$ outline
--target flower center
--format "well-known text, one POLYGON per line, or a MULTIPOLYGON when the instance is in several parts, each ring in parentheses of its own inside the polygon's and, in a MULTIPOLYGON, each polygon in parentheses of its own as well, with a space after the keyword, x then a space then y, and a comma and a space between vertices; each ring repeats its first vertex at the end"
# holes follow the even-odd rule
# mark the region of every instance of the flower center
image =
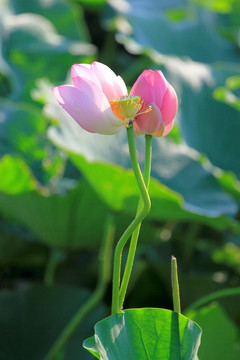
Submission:
POLYGON ((123 125, 124 127, 128 127, 132 125, 135 117, 137 115, 151 111, 151 106, 147 107, 143 112, 139 113, 143 105, 143 100, 142 102, 139 96, 123 96, 121 97, 110 101, 110 105, 113 112, 115 116, 119 119, 123 121, 123 125))

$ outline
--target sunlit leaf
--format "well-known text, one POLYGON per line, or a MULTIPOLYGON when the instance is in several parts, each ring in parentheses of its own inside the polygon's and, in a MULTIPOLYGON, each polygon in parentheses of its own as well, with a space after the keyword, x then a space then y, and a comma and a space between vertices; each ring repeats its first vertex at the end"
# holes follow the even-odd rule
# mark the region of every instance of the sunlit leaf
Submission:
POLYGON ((0 159, 0 173, 5 175, 0 177, 0 191, 5 193, 14 195, 20 192, 28 192, 37 189, 37 183, 32 174, 30 170, 24 162, 24 161, 18 158, 11 157, 10 155, 6 155, 0 159))
POLYGON ((75 7, 74 4, 67 4, 60 0, 47 2, 43 0, 30 2, 24 0, 20 2, 13 0, 11 2, 11 12, 8 8, 8 2, 3 2, 1 15, 4 19, 2 27, 2 32, 1 47, 4 54, 4 64, 3 73, 11 78, 12 88, 11 97, 31 100, 30 95, 31 88, 34 86, 36 79, 46 77, 46 76, 54 82, 63 81, 69 68, 76 60, 80 56, 93 55, 95 52, 95 47, 88 43, 88 32, 84 23, 80 9, 75 7), (61 66, 56 66, 56 64, 61 64, 61 66))
POLYGON ((240 95, 235 94, 235 92, 240 90, 240 76, 234 76, 227 79, 226 78, 225 86, 219 87, 214 90, 213 95, 216 100, 221 101, 231 106, 239 111, 240 111, 240 95))
POLYGON ((99 359, 106 360, 120 360, 124 359, 129 360, 162 358, 167 359, 175 358, 184 360, 197 359, 197 353, 200 342, 201 330, 196 324, 182 315, 163 309, 154 309, 147 308, 143 309, 134 309, 126 310, 122 313, 113 315, 101 321, 95 325, 95 336, 84 341, 84 347, 90 351, 93 355, 99 359))
MULTIPOLYGON (((185 146, 178 146, 164 139, 153 139, 153 154, 152 175, 158 182, 153 182, 150 189, 152 200, 152 217, 160 219, 174 218, 180 220, 195 219, 217 227, 225 227, 229 221, 223 214, 233 216, 237 210, 236 202, 221 190, 218 182, 210 172, 203 168, 197 160, 198 154, 185 146), (170 188, 173 192, 163 186, 159 182, 170 188)), ((59 108, 54 105, 48 107, 49 114, 59 120, 59 127, 50 129, 49 136, 57 145, 71 153, 71 157, 75 164, 82 172, 91 185, 106 202, 116 210, 121 208, 128 212, 133 210, 136 206, 138 194, 132 172, 123 170, 131 167, 128 150, 127 139, 124 129, 117 135, 105 137, 101 135, 88 133, 84 131, 68 116, 59 108), (111 164, 118 164, 124 168, 117 167, 111 164), (101 165, 104 161, 108 163, 101 165)), ((144 140, 142 136, 136 139, 140 163, 143 164, 144 152, 144 140)))
POLYGON ((189 4, 181 0, 171 1, 172 2, 151 0, 144 2, 140 0, 119 2, 109 1, 116 12, 117 16, 115 23, 119 32, 117 36, 117 40, 125 45, 130 52, 137 53, 146 52, 151 54, 152 49, 162 55, 186 56, 196 61, 210 63, 217 61, 238 61, 237 48, 218 33, 216 19, 216 15, 209 12, 205 12, 197 6, 193 12, 193 7, 189 4), (168 15, 168 10, 180 9, 184 7, 184 16, 180 17, 178 21, 173 21, 168 15))
POLYGON ((16 103, 8 101, 1 103, 0 115, 1 119, 0 124, 0 156, 6 154, 10 154, 15 157, 21 157, 31 169, 37 179, 42 183, 46 183, 55 176, 56 177, 62 174, 65 163, 64 159, 49 141, 46 135, 47 127, 47 121, 38 109, 31 105, 26 103, 16 103))
POLYGON ((199 6, 203 6, 210 10, 222 13, 228 13, 232 10, 233 4, 237 0, 189 0, 192 2, 201 5, 199 6))
POLYGON ((240 69, 237 65, 234 71, 229 71, 225 68, 221 69, 212 69, 201 64, 187 63, 178 60, 171 63, 168 67, 177 84, 181 84, 178 91, 181 95, 181 120, 180 122, 183 136, 190 147, 191 146, 201 153, 205 154, 213 165, 225 170, 234 172, 240 178, 240 163, 238 160, 240 156, 240 149, 238 141, 238 135, 240 131, 239 111, 231 106, 222 101, 217 100, 213 95, 215 89, 223 86, 230 74, 240 74, 240 69))
MULTIPOLYGON (((132 215, 135 213, 139 195, 136 185, 136 181, 132 171, 123 169, 119 166, 101 163, 87 163, 83 157, 71 154, 70 157, 75 165, 79 168, 92 187, 100 197, 105 202, 116 211, 120 210, 132 215)), ((205 223, 217 228, 222 228, 230 226, 231 220, 221 215, 219 211, 215 212, 214 209, 209 208, 208 213, 201 212, 200 208, 195 208, 189 204, 185 203, 183 197, 168 188, 152 178, 150 185, 149 193, 151 198, 152 207, 147 219, 160 220, 193 220, 205 223)), ((223 207, 224 202, 221 203, 223 207)), ((215 191, 213 187, 213 192, 215 191)))

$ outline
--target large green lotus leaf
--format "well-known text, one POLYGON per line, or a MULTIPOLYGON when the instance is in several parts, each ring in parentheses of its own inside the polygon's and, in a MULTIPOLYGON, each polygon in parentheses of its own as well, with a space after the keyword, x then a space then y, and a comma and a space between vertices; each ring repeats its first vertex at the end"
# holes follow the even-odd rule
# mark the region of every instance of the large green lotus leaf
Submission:
MULTIPOLYGON (((25 228, 24 230, 19 226, 7 221, 5 217, 4 219, 0 220, 0 261, 3 266, 9 265, 20 266, 38 266, 44 264, 46 261, 46 247, 40 244, 33 243, 33 237, 25 228)), ((5 155, 0 160, 0 192, 3 192, 11 197, 23 192, 27 193, 37 189, 37 183, 30 170, 22 159, 12 157, 9 155, 5 155)))
MULTIPOLYGON (((0 356, 1 360, 31 360, 42 360, 61 332, 78 309, 91 295, 88 291, 74 287, 58 286, 46 287, 38 285, 26 289, 16 290, 3 290, 0 294, 0 335, 1 339, 0 356)), ((62 359, 75 360, 79 359, 86 360, 90 359, 87 353, 83 348, 81 344, 85 337, 90 335, 95 322, 100 320, 105 315, 105 309, 103 305, 98 305, 87 317, 79 327, 74 335, 69 341, 65 349, 65 355, 62 359)))
POLYGON ((6 216, 9 216, 27 227, 41 240, 51 246, 66 249, 93 248, 100 244, 102 239, 103 229, 108 211, 107 207, 97 198, 95 193, 91 189, 83 180, 78 185, 62 194, 42 194, 37 191, 18 193, 20 194, 10 195, 0 191, 0 212, 6 216))
POLYGON ((13 10, 14 14, 19 15, 17 14, 27 13, 38 14, 48 19, 54 26, 58 32, 60 34, 69 38, 73 40, 80 41, 85 41, 89 40, 89 36, 86 24, 85 23, 82 11, 80 6, 76 6, 74 3, 70 3, 62 0, 57 0, 51 1, 41 0, 29 2, 28 0, 10 0, 9 5, 13 10))
POLYGON ((32 174, 30 170, 22 159, 18 158, 11 157, 10 155, 4 155, 0 160, 0 173, 5 175, 0 177, 0 191, 10 194, 17 194, 21 192, 25 192, 35 190, 37 187, 37 183, 32 174))
POLYGON ((235 198, 240 199, 240 182, 232 172, 220 172, 219 176, 218 174, 218 179, 220 183, 228 192, 232 194, 235 198))
POLYGON ((0 113, 1 118, 0 129, 0 154, 2 155, 6 153, 21 153, 30 158, 41 159, 46 155, 43 138, 47 128, 47 121, 37 109, 26 103, 1 102, 0 113))
MULTIPOLYGON (((97 193, 100 198, 116 211, 123 211, 128 214, 134 214, 136 210, 139 194, 133 172, 113 164, 97 163, 89 163, 81 156, 71 154, 70 158, 79 169, 92 187, 97 193)), ((192 220, 199 221, 219 229, 223 229, 229 226, 235 228, 234 223, 231 226, 231 221, 229 218, 222 216, 220 212, 212 210, 213 215, 209 217, 203 213, 197 211, 192 207, 184 203, 184 198, 152 178, 150 185, 149 192, 152 205, 148 218, 154 220, 179 220, 177 221, 192 220)), ((236 229, 240 230, 237 224, 236 229)))
MULTIPOLYGON (((83 181, 80 184, 62 194, 45 195, 38 192, 27 192, 11 195, 6 193, 0 192, 0 212, 5 218, 9 218, 26 227, 41 241, 52 247, 60 248, 65 250, 84 249, 96 249, 101 243, 106 219, 110 210, 98 197, 88 184, 83 181)), ((115 218, 116 230, 116 238, 119 238, 123 232, 133 219, 133 214, 130 216, 126 214, 118 213, 115 218)), ((154 229, 149 222, 145 222, 141 230, 140 238, 144 241, 151 242, 154 237, 154 229)), ((222 228, 232 226, 229 222, 224 223, 224 218, 222 228)))
POLYGON ((235 3, 237 5, 238 0, 210 0, 212 1, 204 0, 189 0, 194 3, 212 10, 213 11, 221 13, 228 13, 232 11, 234 7, 235 3))
MULTIPOLYGON (((225 227, 229 220, 223 214, 233 216, 237 210, 237 205, 231 197, 222 191, 215 177, 198 162, 198 154, 186 146, 178 146, 165 139, 153 139, 153 152, 152 175, 157 181, 153 182, 151 186, 152 204, 152 215, 156 218, 194 219, 204 221, 217 227, 225 227), (159 183, 160 182, 176 192, 171 191, 159 183)), ((48 105, 48 114, 59 120, 59 128, 52 127, 49 132, 49 136, 57 145, 74 154, 74 161, 97 192, 108 204, 116 210, 122 209, 129 212, 136 206, 138 194, 133 177, 132 172, 122 169, 131 167, 128 150, 127 137, 124 131, 112 136, 106 136, 84 132, 58 105, 48 105), (112 164, 118 164, 123 168, 120 168, 112 164), (109 163, 104 165, 103 161, 109 163), (87 160, 85 162, 82 156, 87 160)), ((136 139, 140 163, 143 164, 144 152, 144 140, 142 136, 136 139)))
POLYGON ((143 1, 139 0, 129 1, 121 2, 109 2, 114 9, 118 18, 115 23, 119 32, 117 36, 117 40, 125 44, 129 51, 137 53, 146 51, 150 53, 153 50, 163 55, 174 55, 182 57, 189 57, 195 61, 210 63, 217 61, 238 61, 238 49, 218 33, 217 15, 210 12, 202 11, 197 5, 194 10, 194 5, 182 0, 174 1, 161 1, 155 0, 143 1), (182 16, 178 17, 178 21, 173 21, 174 11, 180 13, 179 8, 182 12, 182 16))
MULTIPOLYGON (((40 188, 27 165, 19 158, 14 158, 9 155, 5 155, 0 161, 0 173, 5 175, 0 177, 0 213, 13 219, 31 230, 38 239, 49 245, 66 249, 86 248, 92 248, 97 246, 101 243, 105 220, 109 211, 105 204, 100 200, 86 182, 82 181, 78 185, 73 182, 60 181, 55 188, 56 193, 50 194, 48 189, 40 188)), ((131 221, 133 214, 130 216, 122 214, 118 214, 115 219, 117 229, 116 236, 119 237, 131 221)), ((149 223, 146 223, 142 232, 142 236, 148 240, 152 238, 152 229, 149 223)), ((12 240, 10 244, 14 248, 14 237, 20 235, 17 233, 9 234, 12 240)), ((4 229, 2 234, 3 252, 8 243, 3 239, 4 229)), ((24 244, 16 242, 16 248, 24 248, 24 244)), ((14 229, 13 223, 10 229, 14 229)))
POLYGON ((166 66, 169 70, 169 75, 177 85, 181 99, 181 116, 180 123, 183 136, 189 146, 206 155, 212 164, 224 170, 234 172, 240 179, 240 149, 238 135, 240 132, 240 114, 238 110, 228 104, 218 100, 216 96, 214 96, 215 90, 224 85, 230 75, 240 74, 240 66, 235 66, 232 71, 227 71, 224 67, 221 69, 213 69, 207 66, 190 62, 185 63, 179 60, 172 60, 171 64, 166 66))
POLYGON ((222 86, 218 88, 216 88, 213 94, 215 99, 219 101, 221 101, 231 106, 239 111, 240 111, 240 97, 239 93, 240 87, 240 76, 238 73, 238 75, 227 78, 225 83, 224 86, 222 86))
MULTIPOLYGON (((38 109, 31 105, 26 103, 16 103, 8 101, 0 103, 0 115, 1 119, 0 126, 0 157, 5 154, 10 154, 15 157, 22 158, 31 169, 37 179, 42 183, 47 183, 55 176, 59 176, 63 170, 65 162, 59 152, 49 141, 46 134, 47 130, 47 121, 38 109)), ((6 173, 5 180, 9 178, 6 173)), ((17 160, 11 160, 16 163, 17 160)), ((12 169, 14 166, 12 162, 12 169)))
POLYGON ((168 359, 176 360, 180 359, 184 360, 197 359, 197 353, 200 342, 201 331, 197 324, 182 315, 165 309, 144 308, 142 309, 132 309, 126 310, 122 313, 113 315, 101 321, 95 325, 95 335, 84 341, 84 347, 99 359, 106 360, 123 360, 168 359))
POLYGON ((220 305, 215 303, 197 310, 193 310, 187 314, 191 319, 195 321, 201 326, 203 333, 201 340, 201 345, 199 351, 199 358, 202 360, 209 360, 209 354, 211 354, 211 360, 236 360, 240 358, 240 340, 238 334, 238 330, 236 325, 228 316, 225 312, 220 305))
POLYGON ((68 70, 74 62, 79 61, 79 56, 88 56, 94 54, 96 48, 87 42, 86 30, 83 21, 81 27, 77 25, 78 17, 78 12, 74 6, 67 5, 61 1, 48 2, 44 1, 37 2, 17 1, 13 1, 1 5, 1 14, 3 26, 1 31, 2 35, 0 39, 1 45, 0 63, 3 63, 2 70, 3 74, 9 77, 13 86, 11 97, 15 99, 20 97, 31 101, 30 92, 37 78, 47 77, 55 83, 64 79, 68 70), (61 64, 61 66, 56 66, 56 64, 61 64))
POLYGON ((84 8, 97 11, 100 11, 105 4, 106 4, 107 0, 78 0, 79 3, 84 6, 84 8))

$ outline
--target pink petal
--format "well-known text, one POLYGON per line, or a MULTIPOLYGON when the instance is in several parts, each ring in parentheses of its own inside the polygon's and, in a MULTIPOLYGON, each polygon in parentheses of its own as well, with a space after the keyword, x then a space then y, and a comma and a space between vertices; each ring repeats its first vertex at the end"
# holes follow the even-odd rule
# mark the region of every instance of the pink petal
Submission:
POLYGON ((107 66, 101 63, 97 62, 93 62, 91 66, 91 71, 97 76, 100 83, 103 91, 109 101, 116 99, 122 96, 126 96, 128 94, 126 86, 123 80, 120 76, 116 76, 116 74, 107 66))
POLYGON ((169 123, 169 124, 165 126, 164 132, 162 136, 163 137, 167 136, 170 132, 172 129, 174 125, 174 119, 173 121, 169 123))
POLYGON ((168 89, 168 83, 161 71, 160 70, 158 71, 150 71, 148 77, 151 82, 155 96, 155 102, 157 106, 161 109, 163 99, 168 89))
POLYGON ((71 74, 74 86, 78 88, 81 88, 81 83, 82 81, 86 81, 94 84, 101 89, 101 86, 97 76, 90 70, 90 65, 86 64, 76 64, 72 66, 71 70, 71 74))
POLYGON ((135 118, 134 123, 137 128, 141 130, 142 133, 148 134, 152 134, 157 131, 162 121, 161 118, 161 113, 157 106, 153 103, 151 103, 152 110, 146 113, 140 115, 135 118))
POLYGON ((156 104, 161 111, 163 123, 166 125, 171 122, 176 114, 177 109, 178 105, 177 95, 172 87, 167 81, 161 71, 145 70, 139 77, 133 86, 131 90, 130 95, 138 95, 143 99, 146 106, 152 102, 156 104))
POLYGON ((172 122, 165 126, 164 127, 163 122, 160 126, 158 130, 154 133, 153 134, 154 136, 159 137, 164 137, 169 134, 173 127, 174 123, 174 121, 172 121, 172 122))
POLYGON ((61 106, 65 109, 82 128, 90 132, 103 134, 108 135, 116 133, 121 129, 122 122, 117 119, 112 112, 110 106, 104 109, 100 109, 94 101, 83 92, 76 88, 72 86, 66 85, 52 88, 53 94, 58 101, 61 106))
POLYGON ((171 85, 169 83, 168 85, 168 90, 164 96, 161 108, 162 119, 165 125, 165 126, 172 122, 176 114, 178 106, 178 99, 175 91, 171 85))
POLYGON ((145 133, 139 128, 137 123, 134 121, 133 125, 134 127, 134 135, 138 135, 136 136, 141 135, 145 133))
POLYGON ((130 92, 130 95, 140 96, 141 100, 145 101, 144 102, 145 107, 146 106, 153 102, 155 102, 155 95, 152 87, 148 80, 148 76, 147 71, 144 71, 138 78, 134 84, 130 92))
POLYGON ((108 101, 105 95, 102 91, 100 84, 99 85, 99 86, 89 80, 82 78, 75 78, 75 82, 74 86, 77 85, 76 88, 87 96, 102 110, 109 107, 110 106, 108 101))

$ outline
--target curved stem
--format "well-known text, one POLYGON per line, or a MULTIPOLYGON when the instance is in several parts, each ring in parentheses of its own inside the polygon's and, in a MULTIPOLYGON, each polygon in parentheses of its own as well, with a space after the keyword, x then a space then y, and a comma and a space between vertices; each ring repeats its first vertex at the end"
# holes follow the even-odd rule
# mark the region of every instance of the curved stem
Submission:
MULTIPOLYGON (((119 304, 120 308, 122 308, 128 285, 132 270, 136 249, 140 230, 141 222, 137 227, 132 234, 131 242, 130 244, 129 251, 122 281, 120 289, 119 298, 119 304)), ((145 135, 145 157, 144 172, 143 177, 145 184, 147 191, 149 187, 150 178, 151 164, 152 142, 152 135, 145 135)), ((137 212, 136 217, 143 208, 143 201, 141 196, 138 205, 137 212)))
POLYGON ((235 287, 237 288, 228 288, 217 291, 209 294, 197 300, 186 309, 184 310, 184 314, 190 313, 189 312, 207 304, 208 303, 219 299, 225 297, 231 296, 235 296, 240 295, 240 287, 235 287))
POLYGON ((58 249, 54 248, 50 250, 50 254, 46 267, 44 275, 44 280, 43 278, 44 285, 48 286, 52 286, 54 283, 54 279, 56 270, 58 265, 64 260, 66 256, 64 252, 58 249))
POLYGON ((133 232, 146 216, 150 210, 151 204, 150 200, 138 162, 137 157, 134 140, 133 126, 127 128, 129 151, 132 165, 135 177, 142 196, 144 206, 140 213, 136 217, 125 231, 120 239, 117 244, 115 251, 114 261, 113 282, 112 310, 112 314, 114 314, 121 311, 121 307, 119 305, 119 292, 121 269, 121 264, 122 252, 125 245, 129 238, 133 232))
POLYGON ((113 216, 110 214, 106 221, 104 235, 104 239, 102 248, 99 259, 99 272, 100 274, 97 287, 92 295, 79 309, 74 315, 73 317, 63 330, 47 354, 44 360, 55 360, 57 356, 63 348, 69 339, 86 316, 100 301, 105 293, 106 287, 110 279, 111 267, 112 249, 113 241, 115 233, 115 226, 113 220, 113 216))

